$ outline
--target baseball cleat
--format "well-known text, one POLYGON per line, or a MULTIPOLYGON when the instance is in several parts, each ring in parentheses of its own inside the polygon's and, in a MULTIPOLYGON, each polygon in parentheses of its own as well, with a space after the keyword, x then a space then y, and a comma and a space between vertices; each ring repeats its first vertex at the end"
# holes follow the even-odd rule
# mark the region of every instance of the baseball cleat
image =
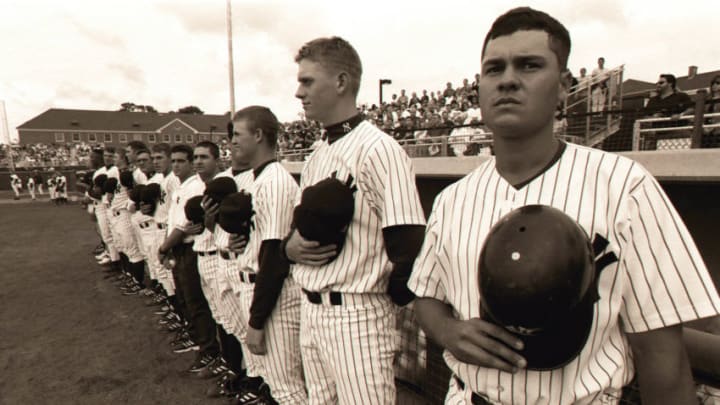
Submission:
POLYGON ((195 351, 199 350, 199 346, 190 339, 184 339, 173 346, 172 351, 175 353, 185 353, 191 351, 195 351))

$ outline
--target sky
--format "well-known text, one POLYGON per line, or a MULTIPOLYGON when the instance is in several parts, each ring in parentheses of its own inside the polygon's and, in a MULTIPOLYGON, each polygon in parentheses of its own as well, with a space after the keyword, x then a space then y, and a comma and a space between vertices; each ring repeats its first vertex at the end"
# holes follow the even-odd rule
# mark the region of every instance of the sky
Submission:
MULTIPOLYGON (((393 84, 384 86, 384 100, 393 93, 443 89, 449 80, 456 88, 465 77, 471 81, 479 69, 483 38, 495 18, 512 7, 526 5, 548 12, 568 27, 573 43, 568 67, 576 76, 582 66, 592 71, 599 56, 606 58, 606 68, 625 64, 625 77, 654 82, 660 72, 685 76, 690 65, 698 65, 700 73, 720 69, 720 27, 717 0, 654 1, 646 0, 540 0, 536 1, 462 0, 425 1, 231 0, 236 108, 257 104, 269 106, 283 122, 297 119, 302 108, 295 96, 297 67, 293 57, 303 43, 321 36, 338 35, 348 40, 360 54, 364 69, 359 103, 378 103, 378 79, 391 79, 393 84)), ((5 109, 8 131, 0 124, 0 143, 17 138, 16 127, 51 108, 116 110, 125 102, 152 106, 162 113, 193 105, 210 114, 222 114, 230 110, 226 0, 0 0, 0 122, 5 109)))

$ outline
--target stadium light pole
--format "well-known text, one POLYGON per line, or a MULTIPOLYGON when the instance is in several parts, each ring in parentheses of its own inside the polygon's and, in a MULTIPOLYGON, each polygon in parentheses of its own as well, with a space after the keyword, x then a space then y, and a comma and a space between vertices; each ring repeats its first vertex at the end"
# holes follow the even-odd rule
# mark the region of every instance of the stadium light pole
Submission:
POLYGON ((382 106, 383 100, 383 85, 388 84, 388 85, 393 83, 392 82, 390 79, 380 79, 379 82, 379 107, 382 106))
POLYGON ((230 120, 234 116, 235 110, 234 78, 233 46, 232 45, 232 21, 231 4, 231 0, 227 0, 226 14, 227 24, 228 50, 229 64, 228 63, 229 79, 230 105, 230 120))

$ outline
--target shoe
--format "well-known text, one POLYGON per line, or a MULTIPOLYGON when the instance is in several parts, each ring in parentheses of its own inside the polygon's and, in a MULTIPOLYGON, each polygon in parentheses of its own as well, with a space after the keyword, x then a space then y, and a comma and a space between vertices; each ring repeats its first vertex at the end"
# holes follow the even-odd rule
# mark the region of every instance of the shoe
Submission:
POLYGON ((98 264, 101 265, 109 265, 111 263, 111 259, 109 257, 105 257, 100 260, 98 260, 98 264))
POLYGON ((189 333, 185 329, 181 329, 183 330, 178 331, 175 336, 173 340, 170 342, 170 346, 174 346, 179 344, 181 341, 190 339, 189 333))
POLYGON ((179 321, 172 321, 162 326, 164 327, 166 331, 171 332, 175 332, 183 328, 184 324, 179 321))
POLYGON ((199 356, 187 371, 187 372, 195 374, 199 372, 208 368, 212 364, 217 361, 217 357, 212 355, 204 354, 206 355, 199 356))
POLYGON ((142 288, 136 285, 126 289, 122 289, 122 294, 126 296, 134 295, 138 295, 142 290, 142 288))
POLYGON ((99 244, 94 248, 92 253, 96 255, 98 255, 104 252, 105 252, 105 248, 104 243, 100 242, 102 243, 99 244))
POLYGON ((221 376, 230 371, 225 361, 222 357, 218 357, 210 366, 202 370, 197 373, 197 377, 200 379, 204 379, 217 378, 221 376))
POLYGON ((171 310, 172 309, 167 306, 163 306, 153 311, 153 314, 158 315, 164 315, 171 311, 171 310))
POLYGON ((238 393, 240 388, 242 379, 245 376, 237 376, 233 371, 229 371, 219 379, 216 384, 214 384, 206 391, 206 395, 211 398, 228 397, 232 397, 238 393))
POLYGON ((195 351, 199 350, 199 346, 191 340, 189 339, 183 339, 183 340, 179 342, 175 345, 173 346, 172 351, 175 353, 185 353, 191 351, 195 351))

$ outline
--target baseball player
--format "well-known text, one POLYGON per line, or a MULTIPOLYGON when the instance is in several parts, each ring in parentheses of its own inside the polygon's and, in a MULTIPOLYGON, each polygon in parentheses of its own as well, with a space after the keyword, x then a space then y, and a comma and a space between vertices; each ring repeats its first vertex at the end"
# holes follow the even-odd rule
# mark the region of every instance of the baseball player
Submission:
POLYGON ((148 147, 142 141, 130 141, 125 149, 129 164, 132 171, 135 184, 146 184, 148 180, 152 175, 148 176, 151 167, 149 166, 150 162, 149 151, 148 147), (145 155, 139 152, 147 152, 148 156, 143 156, 145 155), (140 157, 138 160, 138 154, 140 157))
POLYGON ((30 193, 31 197, 32 200, 36 200, 36 196, 35 191, 36 191, 35 182, 33 176, 29 176, 27 180, 27 184, 28 192, 30 193))
POLYGON ((59 171, 55 172, 55 188, 56 202, 59 204, 66 204, 68 199, 67 190, 67 180, 66 176, 59 171))
POLYGON ((32 176, 36 185, 39 194, 42 195, 43 193, 43 185, 44 183, 42 175, 36 170, 34 170, 32 176))
POLYGON ((528 8, 516 8, 497 18, 487 35, 483 48, 479 98, 485 124, 493 131, 495 156, 438 195, 429 219, 425 240, 408 285, 417 295, 416 313, 422 329, 445 349, 444 357, 453 374, 445 402, 449 404, 524 404, 528 403, 559 404, 617 403, 622 387, 630 381, 637 370, 643 404, 696 404, 690 369, 682 341, 681 322, 718 314, 720 301, 701 257, 679 216, 654 178, 636 162, 603 151, 565 143, 552 136, 554 108, 564 100, 569 84, 566 65, 570 49, 570 36, 563 25, 545 13, 528 8), (478 267, 480 252, 491 227, 508 212, 530 204, 550 205, 564 212, 581 226, 598 251, 595 265, 601 270, 598 281, 599 300, 594 304, 594 317, 590 335, 578 356, 563 367, 543 371, 526 368, 521 331, 514 334, 481 318, 478 267))
POLYGON ((10 174, 10 179, 11 187, 15 195, 13 199, 18 200, 20 199, 20 191, 22 187, 22 181, 18 175, 15 173, 10 174))
POLYGON ((52 203, 56 203, 57 195, 56 180, 55 173, 53 168, 49 168, 49 175, 47 180, 48 192, 50 200, 52 203))
POLYGON ((158 255, 162 262, 171 251, 176 263, 173 271, 178 305, 189 325, 190 339, 182 342, 173 349, 177 354, 191 350, 199 350, 198 357, 188 371, 198 371, 209 364, 210 359, 216 357, 219 350, 215 336, 216 328, 207 303, 202 291, 197 265, 197 254, 193 250, 194 237, 203 231, 203 224, 192 225, 186 219, 184 209, 186 202, 192 197, 202 195, 205 188, 204 180, 212 179, 216 173, 213 169, 211 176, 204 173, 202 178, 199 174, 192 175, 192 162, 194 153, 198 155, 210 155, 210 147, 200 142, 194 152, 188 145, 175 145, 171 150, 171 160, 174 174, 179 178, 180 185, 174 192, 168 214, 168 235, 158 250, 158 255))
MULTIPOLYGON (((179 308, 176 300, 174 279, 170 269, 162 265, 157 253, 159 248, 167 235, 168 211, 174 190, 179 186, 179 179, 172 173, 170 160, 171 154, 171 146, 165 143, 153 145, 151 156, 155 173, 148 182, 159 184, 160 191, 157 197, 153 196, 152 201, 143 197, 143 203, 141 207, 146 214, 152 214, 154 223, 158 230, 153 239, 153 243, 148 248, 150 255, 149 264, 155 267, 159 282, 165 291, 168 302, 173 311, 178 315, 179 308)), ((163 300, 158 300, 159 304, 163 300)))
POLYGON ((261 375, 272 391, 273 398, 280 404, 303 404, 308 402, 300 357, 299 334, 301 292, 297 283, 288 277, 291 268, 281 252, 282 240, 289 232, 292 221, 294 203, 299 194, 297 183, 275 158, 275 154, 279 124, 274 114, 267 107, 251 106, 237 112, 233 119, 233 145, 242 160, 252 165, 252 183, 244 190, 252 196, 254 230, 250 232, 249 238, 238 259, 240 270, 249 277, 255 275, 255 283, 242 283, 239 296, 241 312, 244 316, 241 333, 241 339, 251 353, 252 360, 260 365, 261 375))
POLYGON ((325 128, 325 137, 307 161, 302 172, 300 186, 304 194, 310 186, 332 177, 356 186, 353 215, 341 247, 334 244, 325 245, 304 238, 295 230, 284 241, 284 253, 295 264, 292 275, 306 295, 301 302, 300 343, 310 403, 360 403, 395 404, 393 357, 397 348, 396 309, 393 303, 406 304, 413 299, 405 284, 422 241, 425 220, 416 188, 411 160, 397 143, 358 113, 356 101, 362 70, 358 54, 346 40, 335 37, 317 39, 304 45, 295 58, 299 66, 297 97, 301 100, 307 118, 319 121, 325 128))
MULTIPOLYGON (((108 207, 104 196, 98 195, 99 198, 93 200, 93 206, 97 224, 101 237, 104 242, 110 262, 110 267, 113 272, 121 272, 121 266, 119 253, 113 241, 109 223, 108 211, 108 207)), ((115 158, 115 148, 110 146, 102 150, 102 160, 98 159, 104 165, 93 173, 93 182, 100 176, 103 175, 107 178, 119 178, 118 168, 114 166, 115 158)), ((51 192, 50 187, 51 176, 48 180, 49 192, 51 192)), ((93 154, 98 154, 100 151, 94 151, 93 154)))

